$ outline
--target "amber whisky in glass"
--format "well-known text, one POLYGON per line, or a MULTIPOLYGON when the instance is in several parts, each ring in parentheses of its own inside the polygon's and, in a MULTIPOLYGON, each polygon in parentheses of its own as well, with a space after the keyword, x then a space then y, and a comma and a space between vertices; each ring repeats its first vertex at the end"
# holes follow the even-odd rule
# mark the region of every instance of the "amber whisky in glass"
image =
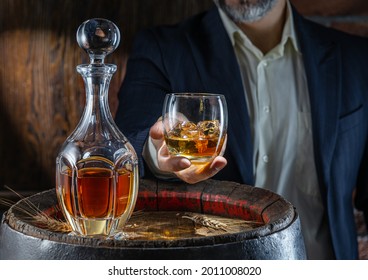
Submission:
POLYGON ((163 114, 164 138, 170 154, 173 156, 180 156, 188 158, 193 163, 206 163, 212 161, 212 159, 223 152, 227 129, 227 109, 225 97, 219 94, 199 93, 175 93, 166 95, 163 108, 163 114))

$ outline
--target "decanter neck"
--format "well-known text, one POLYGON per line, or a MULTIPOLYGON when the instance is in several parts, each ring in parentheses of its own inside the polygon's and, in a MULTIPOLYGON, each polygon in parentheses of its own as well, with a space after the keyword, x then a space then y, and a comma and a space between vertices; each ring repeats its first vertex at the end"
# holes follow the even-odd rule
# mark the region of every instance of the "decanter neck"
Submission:
POLYGON ((83 131, 93 132, 94 136, 93 137, 99 138, 99 136, 106 135, 105 130, 114 122, 108 104, 108 92, 111 79, 112 76, 116 70, 116 65, 109 64, 99 65, 93 65, 81 65, 77 66, 77 70, 82 76, 85 84, 86 98, 86 105, 80 123, 83 131))

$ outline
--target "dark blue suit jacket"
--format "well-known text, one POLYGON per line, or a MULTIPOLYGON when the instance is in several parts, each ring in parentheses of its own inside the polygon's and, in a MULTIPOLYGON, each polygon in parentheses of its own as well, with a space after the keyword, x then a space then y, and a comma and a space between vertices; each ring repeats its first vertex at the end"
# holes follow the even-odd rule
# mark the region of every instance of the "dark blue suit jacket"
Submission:
MULTIPOLYGON (((303 18, 294 11, 294 16, 298 39, 303 55, 310 97, 315 157, 321 193, 327 209, 335 255, 339 259, 357 259, 357 241, 353 212, 353 193, 355 189, 356 206, 368 215, 368 68, 368 39, 360 38, 322 27, 303 18)), ((241 76, 233 48, 219 16, 217 9, 213 8, 178 25, 156 28, 142 32, 137 38, 130 58, 127 65, 127 73, 119 94, 119 107, 116 117, 117 124, 140 155, 149 130, 161 114, 164 95, 169 92, 215 92, 225 94, 229 110, 228 144, 225 154, 229 164, 214 179, 227 180, 254 185, 252 156, 253 152, 249 120, 241 76)), ((141 158, 140 171, 142 176, 149 173, 141 158)))

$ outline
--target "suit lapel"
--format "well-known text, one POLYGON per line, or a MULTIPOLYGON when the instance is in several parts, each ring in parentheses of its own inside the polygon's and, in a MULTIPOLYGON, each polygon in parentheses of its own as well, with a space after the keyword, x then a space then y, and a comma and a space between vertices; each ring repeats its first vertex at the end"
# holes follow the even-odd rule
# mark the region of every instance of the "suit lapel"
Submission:
MULTIPOLYGON (((219 16, 218 11, 214 7, 203 19, 203 23, 194 37, 187 36, 203 85, 207 91, 225 94, 229 109, 229 136, 227 148, 238 163, 243 182, 254 185, 253 164, 253 147, 251 135, 250 124, 240 70, 230 41, 219 16)), ((306 71, 311 108, 316 167, 321 182, 327 187, 332 157, 337 135, 337 126, 340 104, 340 89, 339 85, 340 65, 338 48, 331 42, 324 40, 323 36, 318 36, 318 31, 313 32, 314 25, 306 22, 302 17, 294 13, 295 22, 306 71)))
POLYGON ((324 198, 330 181, 330 170, 333 153, 337 137, 337 127, 341 100, 340 95, 341 90, 339 82, 340 78, 340 52, 337 46, 331 41, 327 41, 326 37, 313 30, 314 25, 307 22, 294 12, 294 16, 298 33, 298 37, 303 55, 304 62, 307 78, 311 109, 313 134, 316 166, 320 181, 325 188, 321 188, 324 198))
POLYGON ((203 17, 203 23, 194 37, 187 37, 203 84, 206 90, 210 92, 221 93, 225 95, 228 106, 229 120, 228 130, 230 137, 228 137, 227 149, 235 159, 239 167, 243 182, 252 185, 254 184, 253 166, 253 148, 251 136, 249 119, 241 75, 232 45, 222 23, 216 7, 203 17))

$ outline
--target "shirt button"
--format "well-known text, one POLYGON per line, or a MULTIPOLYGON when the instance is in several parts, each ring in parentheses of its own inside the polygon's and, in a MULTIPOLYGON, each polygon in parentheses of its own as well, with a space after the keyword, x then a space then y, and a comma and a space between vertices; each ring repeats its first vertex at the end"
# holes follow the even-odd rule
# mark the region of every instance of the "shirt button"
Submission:
POLYGON ((270 111, 270 107, 268 106, 266 106, 263 108, 264 112, 269 113, 270 111))
POLYGON ((268 62, 264 61, 263 63, 262 61, 263 66, 266 66, 264 67, 268 66, 268 62))
POLYGON ((266 155, 265 154, 262 158, 263 162, 268 163, 269 161, 269 157, 266 155))

